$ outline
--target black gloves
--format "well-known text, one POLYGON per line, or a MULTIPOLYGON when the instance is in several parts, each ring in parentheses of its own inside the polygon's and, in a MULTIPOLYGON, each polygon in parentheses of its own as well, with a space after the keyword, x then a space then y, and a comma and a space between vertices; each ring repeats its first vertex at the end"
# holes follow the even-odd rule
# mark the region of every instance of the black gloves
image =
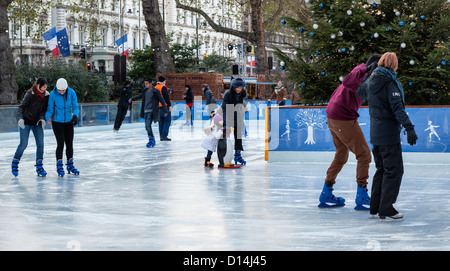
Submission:
POLYGON ((78 124, 78 119, 76 115, 73 115, 73 117, 71 121, 72 125, 75 126, 78 124))
POLYGON ((413 125, 410 123, 404 126, 407 134, 407 141, 411 146, 415 145, 418 138, 414 129, 414 125, 413 125))

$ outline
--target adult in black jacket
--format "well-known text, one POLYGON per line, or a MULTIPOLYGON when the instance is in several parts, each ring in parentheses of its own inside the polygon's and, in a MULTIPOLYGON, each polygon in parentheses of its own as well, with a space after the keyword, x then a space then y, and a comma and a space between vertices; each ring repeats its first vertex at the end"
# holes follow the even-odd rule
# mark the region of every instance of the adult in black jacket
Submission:
POLYGON ((132 87, 131 82, 132 81, 128 80, 124 83, 123 89, 122 87, 121 92, 120 98, 118 103, 118 107, 115 121, 113 130, 117 132, 120 128, 124 119, 129 108, 130 108, 131 111, 131 103, 129 103, 129 101, 132 96, 132 87))
POLYGON ((130 102, 135 100, 142 99, 142 103, 141 108, 140 117, 145 119, 145 126, 149 139, 149 141, 146 146, 149 147, 155 147, 155 140, 151 125, 152 125, 152 122, 158 122, 160 119, 160 109, 159 105, 162 104, 163 115, 167 117, 168 110, 165 101, 160 92, 160 91, 152 86, 152 80, 147 78, 144 82, 145 86, 143 93, 137 95, 132 97, 129 101, 130 102))
POLYGON ((18 164, 28 144, 29 134, 32 130, 36 143, 36 169, 38 176, 43 176, 44 178, 47 174, 43 167, 44 141, 44 128, 46 124, 45 118, 45 114, 47 110, 49 97, 49 92, 47 91, 48 81, 44 78, 39 78, 33 85, 31 89, 27 93, 18 108, 17 116, 19 120, 18 122, 20 137, 20 142, 16 150, 12 163, 12 173, 14 176, 18 176, 18 164))
POLYGON ((414 127, 405 111, 405 105, 403 89, 400 83, 396 77, 396 71, 398 67, 398 63, 396 53, 384 53, 378 63, 379 67, 375 69, 370 77, 362 83, 356 93, 359 98, 367 100, 369 106, 370 122, 370 141, 373 146, 373 153, 376 166, 376 172, 373 178, 373 184, 371 194, 370 213, 373 215, 378 214, 380 218, 386 218, 386 216, 396 219, 404 217, 392 206, 396 201, 398 195, 403 173, 403 169, 402 152, 400 134, 402 126, 406 129, 407 135, 407 140, 410 145, 416 144, 417 136, 415 132, 414 127))
POLYGON ((206 103, 207 111, 211 118, 212 118, 213 114, 217 107, 217 102, 215 98, 214 99, 214 95, 211 90, 210 90, 208 85, 204 83, 201 87, 203 91, 206 101, 206 103))
POLYGON ((240 152, 244 150, 242 143, 242 133, 244 126, 244 116, 245 112, 244 99, 246 98, 245 83, 242 78, 236 78, 232 80, 230 89, 224 94, 223 102, 221 106, 223 115, 224 137, 228 135, 229 136, 231 132, 231 127, 235 128, 234 129, 234 134, 235 142, 234 147, 235 151, 234 158, 235 164, 240 163, 244 165, 247 163, 242 157, 240 152))

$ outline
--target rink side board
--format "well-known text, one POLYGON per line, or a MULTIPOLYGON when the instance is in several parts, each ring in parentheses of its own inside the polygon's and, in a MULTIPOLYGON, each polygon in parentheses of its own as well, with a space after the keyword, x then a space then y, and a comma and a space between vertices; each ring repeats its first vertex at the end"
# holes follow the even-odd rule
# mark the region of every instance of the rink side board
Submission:
MULTIPOLYGON (((266 148, 266 161, 268 161, 271 154, 277 152, 277 156, 291 152, 312 152, 316 151, 329 152, 334 152, 335 150, 331 135, 327 125, 325 107, 282 106, 284 107, 268 107, 266 114, 266 137, 267 141, 266 148)), ((418 138, 417 144, 414 146, 407 145, 407 136, 401 131, 401 141, 403 152, 415 152, 450 153, 450 106, 429 107, 423 106, 407 106, 406 111, 415 127, 418 138)), ((358 121, 368 143, 370 148, 372 148, 370 141, 370 119, 368 107, 362 107, 358 112, 360 115, 358 121)))

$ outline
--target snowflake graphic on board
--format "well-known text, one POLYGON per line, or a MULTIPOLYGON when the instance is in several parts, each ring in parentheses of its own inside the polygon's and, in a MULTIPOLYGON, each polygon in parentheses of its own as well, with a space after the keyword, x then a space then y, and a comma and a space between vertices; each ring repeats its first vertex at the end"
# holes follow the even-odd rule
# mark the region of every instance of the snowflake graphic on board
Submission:
POLYGON ((299 109, 295 117, 295 121, 298 128, 305 126, 307 127, 307 138, 304 143, 310 145, 316 144, 314 137, 314 128, 322 128, 326 122, 326 116, 322 112, 324 111, 320 109, 299 109))

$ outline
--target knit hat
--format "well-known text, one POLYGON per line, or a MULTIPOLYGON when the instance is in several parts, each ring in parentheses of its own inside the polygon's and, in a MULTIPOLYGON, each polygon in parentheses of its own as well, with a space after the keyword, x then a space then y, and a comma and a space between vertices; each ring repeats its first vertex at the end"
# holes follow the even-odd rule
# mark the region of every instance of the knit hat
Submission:
POLYGON ((57 90, 65 90, 69 87, 68 86, 66 79, 63 78, 59 78, 56 83, 56 86, 57 90))
POLYGON ((239 87, 245 87, 245 85, 246 85, 244 80, 241 78, 236 78, 231 81, 231 86, 236 88, 239 87))
POLYGON ((159 82, 163 82, 167 79, 163 76, 159 76, 158 79, 159 82))

